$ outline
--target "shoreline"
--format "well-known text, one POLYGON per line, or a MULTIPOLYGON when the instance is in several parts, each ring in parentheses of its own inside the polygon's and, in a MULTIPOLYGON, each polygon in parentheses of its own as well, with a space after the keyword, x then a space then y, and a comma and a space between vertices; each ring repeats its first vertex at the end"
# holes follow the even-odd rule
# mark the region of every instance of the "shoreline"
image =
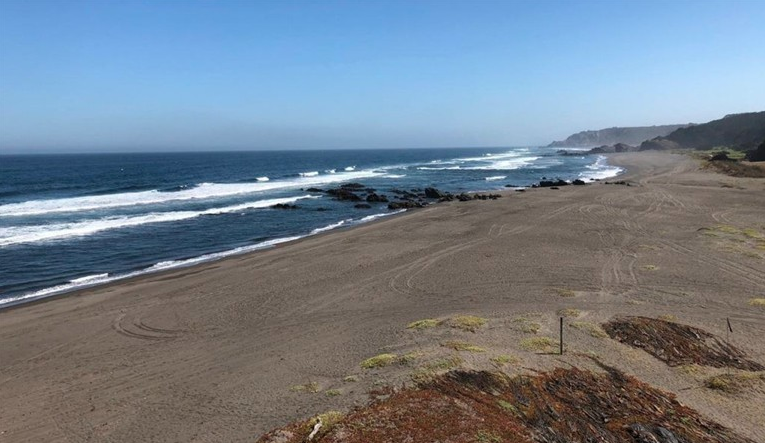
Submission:
POLYGON ((692 372, 669 367, 645 353, 578 328, 595 326, 621 315, 674 316, 677 321, 725 337, 725 317, 732 320, 736 344, 753 360, 765 363, 765 310, 748 302, 765 291, 765 271, 760 260, 729 248, 749 245, 726 238, 737 234, 704 235, 717 225, 762 230, 762 182, 701 172, 695 160, 663 152, 609 155, 609 163, 628 168, 622 177, 632 186, 596 184, 505 193, 500 200, 444 203, 345 229, 329 231, 264 250, 77 291, 3 310, 0 319, 1 390, 8 413, 0 417, 0 431, 11 441, 252 441, 271 429, 330 410, 347 410, 367 402, 369 390, 408 383, 416 370, 458 356, 464 369, 497 369, 490 359, 510 355, 520 362, 503 368, 512 375, 566 366, 590 368, 588 353, 596 353, 601 361, 675 395, 679 401, 754 440, 765 439, 759 420, 765 412, 765 393, 756 390, 743 396, 724 395, 702 387, 704 379, 721 371, 700 366, 692 372), (518 345, 531 338, 557 337, 558 313, 567 309, 578 314, 567 321, 565 356, 527 350, 518 345), (412 321, 449 318, 469 314, 486 319, 486 326, 477 333, 446 327, 423 330, 406 329, 412 321), (411 363, 368 369, 359 363, 384 353, 413 356, 411 363), (444 345, 456 341, 480 347, 484 352, 455 351, 444 345))
MULTIPOLYGON (((0 313, 6 310, 15 309, 28 304, 44 302, 49 299, 57 299, 63 296, 72 295, 81 295, 80 292, 105 288, 122 282, 126 283, 142 277, 156 277, 160 278, 167 272, 180 271, 248 254, 258 253, 282 245, 300 241, 307 238, 335 231, 349 229, 412 211, 406 210, 400 210, 391 212, 368 215, 374 219, 367 221, 363 221, 364 217, 352 222, 347 226, 339 226, 318 232, 311 231, 305 234, 289 237, 278 237, 264 241, 258 244, 242 246, 230 249, 203 254, 199 256, 167 260, 171 262, 180 262, 176 265, 163 269, 151 270, 156 266, 164 262, 153 264, 144 268, 132 271, 126 271, 104 282, 86 283, 82 286, 56 290, 55 288, 73 283, 75 279, 66 281, 56 285, 8 297, 11 301, 0 300, 0 313), (34 295, 46 291, 50 291, 43 294, 34 295), (209 256, 219 256, 204 259, 209 256), (183 264, 188 261, 193 263, 183 264), (240 249, 245 251, 236 252, 240 249)), ((602 178, 589 178, 588 185, 615 178, 625 173, 627 169, 618 167, 622 170, 611 176, 602 178)), ((468 194, 487 192, 499 193, 504 197, 513 193, 517 187, 509 191, 506 187, 491 191, 467 191, 468 194)), ((595 165, 604 159, 607 164, 608 155, 597 154, 595 165)), ((437 201, 429 204, 428 207, 441 203, 437 201)), ((93 274, 79 278, 87 278, 97 275, 93 274)))

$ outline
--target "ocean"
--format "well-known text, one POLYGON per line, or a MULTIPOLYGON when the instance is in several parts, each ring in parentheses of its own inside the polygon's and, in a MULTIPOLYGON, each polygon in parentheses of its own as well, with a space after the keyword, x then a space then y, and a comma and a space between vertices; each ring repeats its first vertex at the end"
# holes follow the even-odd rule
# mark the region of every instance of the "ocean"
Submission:
POLYGON ((157 153, 0 156, 0 307, 152 272, 181 267, 270 247, 276 244, 335 229, 341 229, 393 214, 384 203, 371 203, 372 209, 357 209, 353 203, 335 200, 326 194, 306 191, 311 187, 326 189, 350 182, 360 183, 392 198, 391 190, 433 187, 450 192, 505 190, 506 185, 528 186, 544 178, 599 180, 620 174, 621 169, 608 165, 604 156, 557 154, 558 148, 455 148, 443 149, 157 153), (298 209, 273 209, 278 204, 296 205, 298 209))

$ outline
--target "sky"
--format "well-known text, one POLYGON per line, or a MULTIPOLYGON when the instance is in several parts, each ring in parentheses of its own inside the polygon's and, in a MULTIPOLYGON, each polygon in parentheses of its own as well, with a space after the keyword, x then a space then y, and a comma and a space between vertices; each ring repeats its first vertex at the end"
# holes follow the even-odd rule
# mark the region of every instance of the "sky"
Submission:
POLYGON ((125 151, 388 148, 544 145, 582 130, 621 126, 637 126, 709 121, 730 113, 765 111, 765 0, 713 1, 520 1, 396 0, 312 1, 158 0, 150 1, 0 0, 0 153, 125 151))

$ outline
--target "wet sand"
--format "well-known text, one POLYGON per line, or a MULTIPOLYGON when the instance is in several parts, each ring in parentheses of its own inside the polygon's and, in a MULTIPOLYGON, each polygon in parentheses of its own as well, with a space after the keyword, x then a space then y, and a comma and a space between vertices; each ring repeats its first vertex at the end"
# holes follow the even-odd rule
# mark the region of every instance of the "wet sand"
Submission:
POLYGON ((369 389, 406 382, 417 365, 455 354, 442 344, 452 339, 486 348, 482 353, 461 352, 462 366, 479 369, 493 368, 490 358, 509 353, 521 361, 506 371, 520 372, 572 365, 587 367, 587 353, 656 387, 676 393, 680 402, 756 441, 764 441, 765 392, 760 389, 733 395, 702 388, 703 378, 726 371, 712 368, 671 368, 646 353, 569 325, 574 321, 594 325, 619 315, 668 316, 726 338, 726 317, 735 329, 729 340, 758 362, 765 363, 765 308, 749 305, 749 299, 765 297, 765 250, 758 248, 757 235, 765 235, 765 180, 735 178, 700 170, 697 162, 683 156, 661 153, 611 155, 610 162, 626 167, 630 186, 603 184, 504 193, 501 200, 444 203, 346 230, 335 231, 248 255, 90 289, 56 299, 0 311, 0 441, 19 442, 60 441, 149 441, 248 442, 274 427, 327 410, 344 410, 366 401, 369 389), (535 336, 557 337, 559 309, 578 309, 579 317, 566 319, 565 356, 522 350, 520 341, 535 336), (405 326, 422 318, 445 318, 463 314, 485 317, 489 324, 476 333, 450 328, 414 331, 405 326), (412 354, 411 364, 369 370, 360 368, 360 361, 381 353, 412 354), (298 387, 306 385, 319 391, 313 394, 298 387), (535 333, 522 325, 539 325, 535 333))

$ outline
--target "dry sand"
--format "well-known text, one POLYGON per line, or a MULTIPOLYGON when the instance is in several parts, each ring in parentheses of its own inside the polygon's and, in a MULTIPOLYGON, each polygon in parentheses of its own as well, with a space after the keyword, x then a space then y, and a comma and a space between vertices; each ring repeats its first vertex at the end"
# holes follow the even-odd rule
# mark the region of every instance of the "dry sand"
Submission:
POLYGON ((506 193, 502 200, 444 203, 348 230, 328 233, 257 253, 110 285, 0 312, 0 441, 228 442, 251 441, 272 428, 331 409, 343 410, 364 402, 370 389, 407 380, 415 369, 456 353, 441 344, 454 339, 485 348, 485 353, 458 352, 466 368, 492 368, 491 357, 509 353, 521 362, 503 367, 508 373, 571 365, 589 367, 589 360, 575 353, 595 353, 602 360, 657 387, 677 393, 679 401, 757 441, 765 441, 765 394, 761 385, 736 395, 703 388, 702 379, 728 370, 709 368, 671 368, 644 352, 570 326, 571 322, 602 323, 616 315, 675 316, 678 321, 726 337, 725 318, 730 317, 734 330, 730 340, 757 361, 765 363, 765 307, 751 306, 749 299, 765 297, 765 251, 756 236, 765 234, 765 181, 735 178, 699 170, 698 163, 683 156, 655 153, 614 155, 610 161, 626 167, 633 186, 598 184, 506 193), (566 356, 521 350, 521 341, 538 336, 557 337, 559 309, 579 309, 579 318, 566 318, 566 356), (422 318, 448 318, 462 313, 488 318, 488 324, 475 333, 444 326, 414 332, 406 325, 422 318), (416 351, 409 364, 369 370, 359 367, 361 360, 386 352, 401 355, 416 351), (318 393, 300 391, 299 385, 316 386, 318 393))

